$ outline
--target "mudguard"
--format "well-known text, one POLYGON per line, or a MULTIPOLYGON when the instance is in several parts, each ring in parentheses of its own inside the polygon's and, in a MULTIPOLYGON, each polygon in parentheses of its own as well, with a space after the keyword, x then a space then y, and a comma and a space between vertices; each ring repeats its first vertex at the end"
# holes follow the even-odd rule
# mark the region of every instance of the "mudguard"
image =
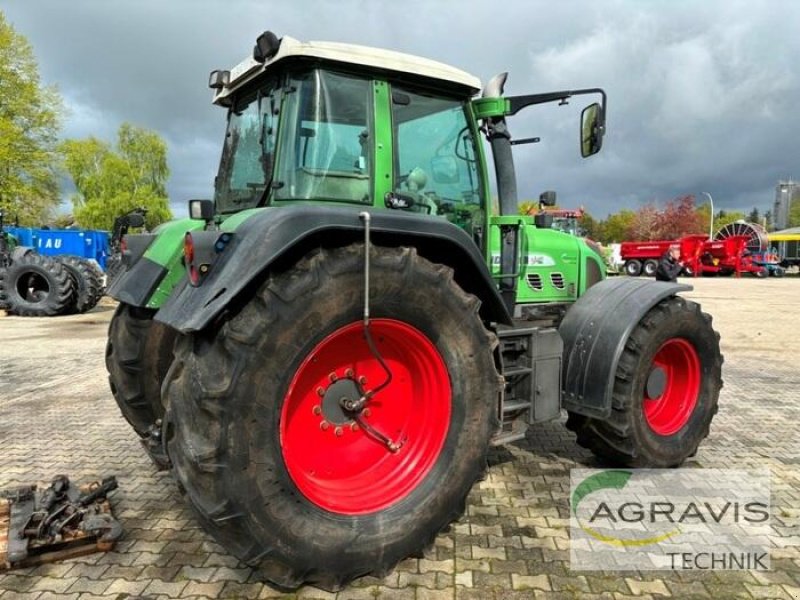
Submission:
POLYGON ((629 336, 637 324, 652 307, 662 300, 679 292, 691 290, 692 286, 674 283, 658 282, 652 280, 618 277, 599 282, 590 288, 568 311, 559 328, 564 344, 564 367, 562 373, 562 406, 568 410, 591 417, 607 418, 611 411, 611 399, 617 366, 629 336))
MULTIPOLYGON (((200 287, 187 286, 185 278, 157 313, 156 320, 184 333, 202 330, 240 295, 242 291, 279 259, 297 260, 315 247, 361 242, 364 238, 364 223, 358 214, 368 208, 298 205, 260 209, 241 222, 235 216, 222 224, 223 232, 235 227, 230 242, 218 256, 200 287)), ((480 313, 483 320, 511 324, 511 318, 497 290, 478 247, 462 229, 445 220, 400 211, 370 210, 372 244, 389 246, 412 245, 423 256, 434 262, 445 264, 454 268, 456 282, 466 291, 477 296, 482 302, 480 313)))

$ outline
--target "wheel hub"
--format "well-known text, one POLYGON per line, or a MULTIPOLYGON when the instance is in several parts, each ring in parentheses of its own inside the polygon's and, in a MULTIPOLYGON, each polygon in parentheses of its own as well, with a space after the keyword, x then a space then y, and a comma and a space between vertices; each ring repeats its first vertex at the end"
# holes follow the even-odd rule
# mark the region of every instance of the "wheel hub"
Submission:
POLYGON ((650 374, 646 383, 646 394, 648 399, 653 400, 659 400, 665 391, 667 380, 667 376, 665 370, 660 366, 655 366, 650 373, 650 374))
POLYGON ((325 420, 335 425, 347 424, 352 421, 351 416, 346 413, 344 408, 348 402, 353 401, 357 402, 361 396, 361 392, 356 381, 350 378, 339 379, 330 384, 322 397, 321 414, 325 420))

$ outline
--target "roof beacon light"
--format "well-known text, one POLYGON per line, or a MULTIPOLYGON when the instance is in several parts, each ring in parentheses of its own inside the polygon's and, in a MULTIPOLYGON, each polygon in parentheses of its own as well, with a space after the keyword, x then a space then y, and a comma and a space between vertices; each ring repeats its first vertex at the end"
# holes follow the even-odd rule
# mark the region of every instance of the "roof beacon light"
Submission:
POLYGON ((230 71, 226 70, 215 70, 210 73, 209 80, 209 87, 213 89, 220 89, 223 87, 228 85, 230 81, 230 71))
POLYGON ((268 59, 270 59, 277 53, 280 46, 280 40, 272 31, 265 31, 257 38, 253 53, 253 59, 259 63, 263 63, 268 59))

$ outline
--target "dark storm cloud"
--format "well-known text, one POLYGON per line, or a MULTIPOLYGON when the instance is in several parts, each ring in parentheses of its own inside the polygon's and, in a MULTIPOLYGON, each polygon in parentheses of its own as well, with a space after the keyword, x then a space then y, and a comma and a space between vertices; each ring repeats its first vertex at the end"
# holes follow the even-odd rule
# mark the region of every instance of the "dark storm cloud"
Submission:
POLYGON ((541 144, 517 148, 517 166, 521 195, 532 199, 545 189, 557 189, 562 206, 583 204, 595 215, 687 193, 712 192, 718 208, 770 208, 776 179, 799 175, 797 145, 800 127, 793 113, 800 95, 796 65, 800 63, 799 4, 790 2, 580 2, 520 1, 497 4, 482 2, 275 1, 271 2, 190 0, 123 2, 94 1, 10 0, 0 6, 14 26, 32 42, 45 81, 58 84, 71 112, 63 134, 67 137, 97 136, 110 140, 123 120, 158 130, 169 142, 172 173, 169 189, 173 203, 209 195, 224 127, 224 112, 211 106, 206 81, 210 69, 233 66, 247 54, 257 34, 266 28, 301 39, 323 39, 387 47, 444 61, 472 72, 485 81, 499 71, 509 71, 508 94, 602 86, 609 94, 609 131, 603 153, 586 161, 579 159, 577 139, 580 97, 566 107, 544 107, 525 112, 511 122, 515 136, 542 136, 541 144))

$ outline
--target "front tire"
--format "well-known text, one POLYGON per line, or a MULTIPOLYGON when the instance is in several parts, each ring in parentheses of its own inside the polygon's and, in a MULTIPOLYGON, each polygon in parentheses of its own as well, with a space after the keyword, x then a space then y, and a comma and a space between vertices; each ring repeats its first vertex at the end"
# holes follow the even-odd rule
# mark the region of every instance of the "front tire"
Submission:
POLYGON ((310 254, 289 271, 271 276, 239 313, 214 331, 183 337, 176 346, 176 361, 165 384, 167 445, 175 475, 206 529, 224 546, 275 585, 288 590, 307 582, 334 591, 363 574, 385 575, 399 561, 433 543, 436 534, 464 512, 466 494, 485 468, 490 437, 496 428, 496 402, 500 384, 492 353, 497 339, 485 330, 477 314, 479 302, 454 283, 452 269, 426 261, 409 248, 374 248, 371 253, 370 305, 374 343, 392 371, 392 381, 369 401, 361 414, 376 431, 402 447, 396 452, 337 408, 338 399, 366 376, 365 388, 375 388, 386 376, 364 338, 362 321, 364 250, 363 244, 310 254))
POLYGON ((719 335, 712 329, 710 316, 700 311, 699 305, 679 297, 669 297, 653 307, 637 325, 627 341, 616 371, 612 399, 612 414, 605 420, 570 413, 567 426, 577 434, 577 442, 605 461, 635 467, 665 468, 679 466, 686 458, 695 454, 700 443, 708 434, 711 421, 717 411, 721 380, 722 358, 719 347, 719 335))

